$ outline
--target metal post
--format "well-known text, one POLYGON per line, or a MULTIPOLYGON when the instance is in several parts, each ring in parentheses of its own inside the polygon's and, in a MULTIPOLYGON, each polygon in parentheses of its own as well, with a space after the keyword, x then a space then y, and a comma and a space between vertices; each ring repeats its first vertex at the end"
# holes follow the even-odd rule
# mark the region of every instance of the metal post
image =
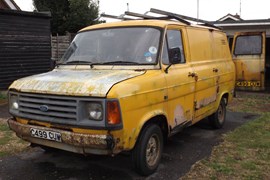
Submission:
POLYGON ((56 37, 57 41, 57 57, 56 58, 58 62, 59 60, 59 37, 58 32, 56 37))
POLYGON ((241 16, 241 7, 242 3, 241 5, 241 0, 240 1, 240 18, 241 16))
MULTIPOLYGON (((199 19, 199 0, 197 0, 197 19, 199 19)), ((198 22, 198 21, 197 20, 197 22, 198 22)))

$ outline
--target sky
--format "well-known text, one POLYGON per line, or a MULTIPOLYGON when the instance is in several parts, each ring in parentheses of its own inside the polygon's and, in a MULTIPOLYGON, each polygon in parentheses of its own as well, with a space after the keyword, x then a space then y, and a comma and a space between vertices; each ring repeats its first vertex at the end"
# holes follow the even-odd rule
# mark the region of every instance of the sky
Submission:
MULTIPOLYGON (((134 12, 140 13, 144 13, 150 10, 150 8, 154 8, 172 12, 183 15, 192 17, 197 18, 197 14, 200 19, 211 21, 217 20, 229 13, 233 15, 237 14, 242 16, 240 17, 245 20, 254 19, 266 19, 270 18, 270 0, 100 0, 100 13, 105 12, 106 14, 117 15, 123 14, 124 11, 127 11, 127 2, 129 5, 129 11, 134 12), (197 2, 199 2, 199 6, 197 6, 197 2), (199 11, 197 11, 197 7, 199 7, 199 11), (239 7, 241 3, 241 8, 239 7)), ((32 0, 15 0, 21 9, 27 11, 33 11, 34 8, 32 4, 32 0)))

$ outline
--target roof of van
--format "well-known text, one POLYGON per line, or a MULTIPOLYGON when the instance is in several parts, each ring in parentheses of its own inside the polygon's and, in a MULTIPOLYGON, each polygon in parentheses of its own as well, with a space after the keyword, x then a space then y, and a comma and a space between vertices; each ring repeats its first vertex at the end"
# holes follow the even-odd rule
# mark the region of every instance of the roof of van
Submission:
POLYGON ((149 26, 162 27, 162 28, 169 24, 182 25, 186 25, 183 23, 175 21, 161 20, 128 20, 126 21, 121 21, 115 22, 103 23, 90 26, 87 27, 81 30, 82 31, 94 29, 107 28, 111 27, 128 26, 149 26))
POLYGON ((209 29, 214 29, 218 30, 216 28, 199 25, 194 24, 188 25, 185 24, 181 22, 169 20, 145 20, 141 19, 143 20, 131 20, 114 22, 104 23, 94 25, 83 28, 80 32, 89 30, 107 28, 116 27, 135 26, 151 26, 164 28, 165 27, 168 25, 175 25, 188 26, 204 28, 209 29))

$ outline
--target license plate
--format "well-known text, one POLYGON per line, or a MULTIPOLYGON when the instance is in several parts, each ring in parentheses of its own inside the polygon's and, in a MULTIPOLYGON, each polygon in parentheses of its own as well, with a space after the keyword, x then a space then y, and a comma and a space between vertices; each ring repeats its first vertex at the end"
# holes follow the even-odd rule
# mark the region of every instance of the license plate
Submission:
POLYGON ((31 136, 34 137, 38 138, 45 139, 53 141, 62 142, 61 135, 61 133, 50 131, 44 130, 34 129, 36 128, 31 128, 30 131, 31 136))

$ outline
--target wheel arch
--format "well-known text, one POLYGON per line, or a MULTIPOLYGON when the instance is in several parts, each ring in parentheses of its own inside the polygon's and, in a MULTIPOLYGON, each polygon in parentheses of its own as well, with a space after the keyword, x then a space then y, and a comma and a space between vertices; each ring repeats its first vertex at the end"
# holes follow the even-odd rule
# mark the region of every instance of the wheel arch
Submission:
POLYGON ((144 122, 144 123, 140 125, 140 127, 137 132, 136 134, 137 134, 135 139, 136 141, 133 146, 132 149, 135 147, 138 141, 138 140, 141 136, 142 130, 148 126, 152 125, 150 124, 155 124, 159 126, 162 132, 164 141, 166 139, 167 139, 169 131, 169 128, 166 116, 162 114, 158 114, 160 115, 157 115, 145 121, 144 122))
POLYGON ((227 92, 223 94, 222 95, 219 102, 222 101, 220 100, 224 98, 225 100, 225 104, 227 107, 229 98, 229 93, 227 92))
POLYGON ((140 131, 139 136, 141 132, 145 127, 147 127, 149 125, 153 124, 157 124, 160 128, 163 134, 163 138, 166 139, 168 136, 169 130, 168 121, 167 123, 167 118, 163 115, 156 115, 158 116, 153 117, 147 121, 145 122, 140 131))
POLYGON ((222 93, 220 96, 218 96, 216 100, 216 104, 213 110, 214 110, 213 113, 216 112, 222 99, 224 98, 225 100, 225 105, 227 106, 228 105, 229 97, 229 93, 227 92, 222 93))

